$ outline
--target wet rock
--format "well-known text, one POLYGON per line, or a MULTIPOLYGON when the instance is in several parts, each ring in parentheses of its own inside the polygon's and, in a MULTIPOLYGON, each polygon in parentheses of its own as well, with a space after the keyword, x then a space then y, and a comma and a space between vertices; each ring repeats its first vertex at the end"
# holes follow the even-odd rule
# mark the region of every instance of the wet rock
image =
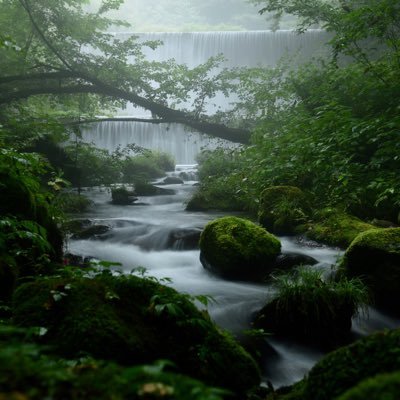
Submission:
POLYGON ((181 178, 172 176, 168 176, 170 177, 166 177, 163 181, 164 184, 183 184, 184 182, 181 178))
POLYGON ((100 237, 110 231, 110 227, 106 225, 93 225, 87 228, 86 228, 81 231, 74 234, 73 234, 71 238, 77 240, 98 239, 107 239, 104 237, 105 238, 100 237))
POLYGON ((285 253, 278 256, 274 263, 274 268, 278 270, 288 270, 296 266, 307 265, 314 265, 318 263, 318 261, 312 257, 305 254, 299 253, 285 253))
POLYGON ((132 243, 139 246, 143 249, 148 250, 195 250, 199 248, 199 242, 201 230, 196 228, 178 228, 172 229, 166 228, 164 229, 160 229, 144 236, 132 239, 132 243))
POLYGON ((64 256, 64 265, 67 265, 77 267, 86 268, 90 266, 92 261, 94 260, 94 258, 89 256, 83 256, 70 253, 66 253, 64 256))
POLYGON ((201 380, 211 385, 227 388, 239 394, 237 398, 244 398, 244 393, 255 386, 259 386, 259 372, 255 362, 250 356, 230 335, 221 332, 207 316, 197 309, 193 303, 173 289, 162 285, 149 279, 142 279, 131 275, 121 277, 108 275, 89 278, 81 277, 70 278, 54 277, 47 279, 38 279, 20 286, 14 296, 14 311, 15 323, 19 326, 43 326, 47 331, 41 338, 42 343, 50 346, 53 352, 61 356, 78 357, 83 353, 95 358, 115 361, 123 365, 141 364, 163 359, 172 361, 179 372, 201 380))
POLYGON ((135 197, 135 192, 129 190, 124 187, 119 187, 121 188, 113 188, 111 191, 112 199, 112 203, 118 205, 129 205, 136 201, 138 197, 135 197))
POLYGON ((135 191, 136 195, 141 196, 148 196, 167 195, 171 195, 175 194, 175 191, 171 189, 161 188, 146 182, 135 182, 135 191))

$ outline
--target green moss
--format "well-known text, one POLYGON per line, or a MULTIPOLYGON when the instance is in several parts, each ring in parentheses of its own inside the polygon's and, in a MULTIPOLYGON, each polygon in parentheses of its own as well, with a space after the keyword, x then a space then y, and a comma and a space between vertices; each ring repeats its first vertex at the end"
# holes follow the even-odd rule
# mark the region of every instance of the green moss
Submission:
POLYGON ((170 362, 159 362, 149 365, 126 367, 109 362, 101 361, 90 358, 82 358, 78 360, 67 360, 53 357, 47 354, 44 349, 28 340, 30 332, 12 327, 0 325, 0 399, 15 400, 29 399, 34 400, 41 400, 46 398, 71 400, 84 399, 108 400, 139 399, 156 399, 161 398, 181 400, 191 399, 198 400, 220 400, 228 394, 224 390, 208 387, 203 383, 178 373, 169 371, 170 362))
POLYGON ((400 372, 396 372, 389 374, 381 374, 363 381, 338 398, 338 400, 366 400, 364 399, 373 400, 398 400, 400 397, 400 372))
POLYGON ((347 247, 359 233, 375 228, 373 225, 366 223, 355 217, 333 209, 325 209, 316 216, 316 221, 309 226, 307 232, 307 236, 312 239, 336 246, 347 247))
POLYGON ((200 239, 200 247, 203 264, 210 265, 210 268, 221 274, 232 278, 249 279, 253 278, 261 273, 266 275, 269 271, 272 262, 280 252, 281 245, 278 239, 261 227, 248 220, 236 217, 225 217, 214 220, 207 224, 202 233, 200 239))
POLYGON ((47 328, 47 332, 43 339, 44 343, 52 346, 59 355, 67 357, 76 357, 86 353, 97 358, 113 360, 128 365, 152 362, 158 359, 169 359, 176 363, 181 372, 205 381, 212 385, 223 386, 242 393, 259 382, 259 373, 254 361, 238 344, 225 338, 209 320, 184 296, 171 289, 151 280, 128 276, 117 277, 109 275, 102 275, 92 279, 86 278, 67 279, 63 278, 42 279, 23 285, 16 290, 14 297, 14 319, 17 324, 23 326, 42 326, 47 328))
POLYGON ((305 383, 303 396, 304 400, 321 400, 334 399, 342 394, 366 378, 375 376, 376 374, 395 371, 400 369, 400 330, 395 330, 377 333, 362 339, 348 346, 339 349, 327 355, 312 368, 305 383))
POLYGON ((261 225, 270 231, 279 234, 294 234, 297 226, 305 223, 309 209, 308 203, 305 195, 299 188, 291 186, 274 186, 264 189, 261 195, 258 214, 258 218, 261 225))
POLYGON ((377 304, 390 308, 398 312, 398 308, 400 305, 400 295, 399 291, 400 283, 400 228, 391 228, 387 229, 376 229, 367 231, 357 236, 346 251, 343 259, 341 268, 347 276, 353 277, 356 276, 361 277, 371 289, 375 297, 377 304))
POLYGON ((331 348, 350 340, 351 319, 369 299, 365 286, 359 280, 323 281, 322 272, 307 268, 299 268, 293 273, 286 274, 275 277, 276 297, 260 310, 255 321, 255 326, 284 337, 294 337, 311 344, 331 348))

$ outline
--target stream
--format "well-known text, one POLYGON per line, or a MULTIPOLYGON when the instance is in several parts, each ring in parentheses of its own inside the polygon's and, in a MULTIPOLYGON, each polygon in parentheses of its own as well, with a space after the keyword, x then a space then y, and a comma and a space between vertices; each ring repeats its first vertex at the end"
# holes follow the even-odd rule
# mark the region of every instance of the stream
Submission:
MULTIPOLYGON (((216 324, 238 336, 250 328, 251 315, 263 306, 273 293, 271 288, 265 285, 253 283, 227 281, 213 275, 204 269, 200 263, 198 250, 183 250, 178 240, 171 244, 167 239, 172 232, 187 230, 193 232, 200 231, 208 221, 227 214, 214 212, 186 212, 185 205, 195 188, 194 181, 188 181, 183 184, 177 184, 162 186, 174 190, 176 194, 151 197, 140 197, 138 201, 143 205, 112 205, 109 189, 105 188, 86 189, 83 193, 95 203, 90 210, 79 218, 91 219, 97 223, 111 226, 105 240, 68 240, 67 251, 77 255, 93 257, 100 260, 120 262, 122 270, 127 273, 139 266, 146 268, 146 273, 159 279, 170 278, 172 283, 166 283, 179 291, 195 295, 210 295, 216 301, 210 303, 207 308, 210 315, 216 324)), ((323 355, 323 353, 295 343, 268 337, 266 344, 266 352, 263 379, 272 383, 274 387, 288 385, 302 378, 323 355)), ((331 267, 342 253, 339 249, 298 240, 292 237, 280 237, 283 252, 292 252, 303 253, 313 257, 318 261, 317 267, 329 272, 331 267)), ((393 328, 399 326, 398 321, 386 316, 371 308, 368 317, 353 320, 353 330, 356 335, 364 335, 383 328, 393 328)), ((179 166, 177 170, 188 169, 192 166, 179 166)))

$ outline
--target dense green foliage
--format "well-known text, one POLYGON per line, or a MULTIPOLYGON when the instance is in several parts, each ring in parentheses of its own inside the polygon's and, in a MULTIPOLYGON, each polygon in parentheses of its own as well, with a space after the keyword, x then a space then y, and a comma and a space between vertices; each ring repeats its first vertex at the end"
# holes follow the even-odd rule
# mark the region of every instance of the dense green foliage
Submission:
MULTIPOLYGON (((105 0, 97 12, 85 13, 86 0, 9 0, 0 2, 0 152, 0 296, 2 313, 13 312, 14 321, 27 327, 40 326, 38 341, 54 346, 46 351, 77 358, 89 354, 112 361, 108 363, 83 360, 56 361, 36 346, 20 346, 21 339, 1 347, 1 397, 50 398, 65 390, 73 398, 99 398, 171 397, 172 386, 177 398, 186 390, 192 398, 215 399, 222 393, 210 391, 201 383, 158 373, 155 383, 142 376, 143 367, 124 368, 113 363, 152 362, 161 357, 173 359, 179 369, 210 384, 225 386, 241 394, 260 381, 254 361, 228 336, 224 335, 184 296, 155 282, 106 273, 71 272, 71 268, 61 268, 62 238, 57 225, 60 215, 54 208, 66 176, 77 186, 124 181, 148 189, 147 180, 160 176, 172 161, 161 155, 129 154, 119 150, 111 155, 80 142, 78 124, 132 100, 166 121, 204 127, 205 104, 218 92, 236 94, 238 100, 231 112, 218 114, 215 120, 254 130, 250 146, 234 150, 220 150, 202 155, 200 172, 201 182, 194 208, 246 209, 258 214, 260 203, 266 207, 265 191, 272 187, 297 187, 308 197, 289 205, 286 194, 274 207, 282 215, 290 211, 296 223, 312 220, 319 222, 313 229, 315 237, 345 245, 359 232, 370 227, 351 216, 398 221, 400 202, 399 102, 400 98, 399 53, 399 0, 324 1, 256 0, 267 12, 289 13, 300 18, 299 30, 318 24, 331 32, 332 58, 294 69, 290 62, 273 69, 252 69, 216 72, 221 60, 219 56, 192 70, 171 61, 160 63, 146 61, 134 37, 122 42, 105 31, 128 28, 126 24, 106 19, 106 13, 119 7, 121 0, 105 0), (40 157, 25 152, 42 151, 59 172, 46 168, 40 157), (62 151, 53 146, 74 133, 76 140, 62 151), (180 111, 175 107, 190 102, 191 110, 180 111), (329 214, 315 212, 329 206, 329 214)), ((307 378, 288 397, 311 400, 335 398, 368 376, 400 369, 398 330, 375 335, 330 354, 314 367, 307 378)), ((252 223, 230 218, 208 238, 213 222, 201 237, 203 262, 219 263, 225 268, 235 267, 246 278, 254 266, 264 266, 280 252, 280 242, 252 223)), ((281 294, 285 306, 294 298, 296 306, 305 304, 307 316, 333 313, 333 303, 347 303, 351 316, 364 292, 342 280, 334 288, 316 279, 307 289, 302 286, 308 279, 282 281, 281 294)), ((390 268, 379 291, 391 294, 398 289, 398 257, 398 235, 386 230, 383 241, 370 230, 355 239, 345 257, 344 266, 350 271, 350 261, 359 245, 365 255, 364 239, 372 235, 372 256, 356 265, 356 273, 374 277, 368 283, 375 292, 379 282, 375 267, 385 255, 383 269, 390 268)), ((200 15, 213 2, 190 2, 200 15)), ((223 126, 211 126, 216 137, 223 126)), ((222 11, 215 8, 213 15, 217 21, 222 11)), ((222 12, 225 16, 231 11, 224 7, 222 12)), ((285 315, 297 309, 292 305, 285 315)), ((158 43, 145 44, 153 49, 158 43)))
POLYGON ((305 194, 299 188, 288 186, 273 186, 265 189, 261 194, 258 216, 259 223, 268 230, 277 234, 295 234, 297 225, 304 224, 307 220, 307 214, 310 208, 305 194))
POLYGON ((252 140, 254 144, 232 156, 229 150, 221 160, 221 150, 205 162, 205 170, 213 170, 212 163, 219 172, 223 161, 226 166, 226 173, 206 174, 199 195, 212 199, 210 191, 235 193, 237 202, 249 210, 257 211, 260 193, 267 187, 279 185, 295 186, 310 193, 311 202, 315 207, 336 206, 359 217, 387 219, 396 222, 400 204, 400 182, 397 175, 400 168, 400 152, 398 136, 400 120, 398 114, 400 87, 398 33, 398 1, 371 2, 367 0, 359 2, 345 2, 351 11, 342 10, 341 5, 318 1, 310 2, 282 1, 262 1, 269 11, 285 11, 302 16, 304 24, 299 25, 301 30, 313 23, 325 21, 324 26, 334 33, 331 42, 334 58, 316 62, 295 69, 284 64, 273 70, 256 70, 237 71, 239 101, 231 116, 258 121, 252 140))

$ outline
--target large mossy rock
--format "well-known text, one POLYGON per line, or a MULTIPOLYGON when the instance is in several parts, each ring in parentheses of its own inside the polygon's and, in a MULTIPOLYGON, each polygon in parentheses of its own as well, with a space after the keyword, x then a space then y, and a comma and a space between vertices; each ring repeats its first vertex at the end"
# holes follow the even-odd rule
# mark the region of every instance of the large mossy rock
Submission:
POLYGON ((299 188, 291 186, 274 186, 265 189, 261 194, 258 216, 259 221, 261 225, 271 232, 278 234, 290 235, 296 233, 296 229, 300 224, 304 224, 307 218, 309 208, 305 194, 299 188))
POLYGON ((223 217, 210 222, 205 227, 200 237, 200 258, 204 267, 222 276, 232 279, 241 279, 248 280, 264 278, 271 272, 277 257, 280 253, 281 247, 280 241, 274 236, 261 227, 248 220, 236 217, 223 217))
POLYGON ((336 400, 366 400, 364 399, 373 400, 396 400, 400 399, 400 371, 388 374, 380 374, 374 377, 366 379, 342 395, 336 400))
POLYGON ((376 228, 374 226, 355 217, 338 210, 332 209, 324 209, 317 214, 315 222, 309 225, 307 232, 307 237, 330 245, 345 247, 349 246, 356 236, 365 231, 376 228))
POLYGON ((59 355, 67 357, 76 357, 87 354, 96 358, 113 360, 126 365, 133 365, 152 362, 159 359, 168 359, 177 364, 179 371, 204 381, 212 385, 225 387, 237 392, 244 392, 259 383, 259 372, 253 359, 229 336, 220 332, 212 322, 208 319, 184 296, 171 289, 151 280, 130 276, 117 277, 107 274, 92 279, 86 278, 67 279, 63 278, 41 279, 19 286, 14 295, 14 321, 20 326, 40 326, 46 328, 48 332, 42 338, 44 343, 51 346, 59 355))
POLYGON ((377 305, 395 311, 400 315, 400 228, 391 228, 387 229, 376 229, 367 231, 357 236, 346 251, 342 263, 342 268, 345 274, 350 277, 359 277, 363 279, 374 295, 377 305))
POLYGON ((222 400, 226 394, 222 390, 209 387, 203 383, 176 372, 170 366, 171 362, 161 361, 148 365, 141 365, 128 367, 119 365, 112 362, 85 358, 73 361, 52 356, 48 354, 48 349, 28 341, 29 331, 24 329, 20 329, 7 325, 0 325, 0 400, 41 400, 45 399, 74 400, 141 400, 161 399, 188 400, 222 400))
MULTIPOLYGON (((307 400, 325 400, 336 399, 350 389, 365 379, 376 375, 382 373, 392 372, 400 369, 400 330, 395 330, 377 333, 362 339, 348 346, 339 349, 327 355, 313 367, 305 381, 302 393, 302 395, 296 398, 307 400)), ((369 399, 368 395, 365 399, 369 399)))

